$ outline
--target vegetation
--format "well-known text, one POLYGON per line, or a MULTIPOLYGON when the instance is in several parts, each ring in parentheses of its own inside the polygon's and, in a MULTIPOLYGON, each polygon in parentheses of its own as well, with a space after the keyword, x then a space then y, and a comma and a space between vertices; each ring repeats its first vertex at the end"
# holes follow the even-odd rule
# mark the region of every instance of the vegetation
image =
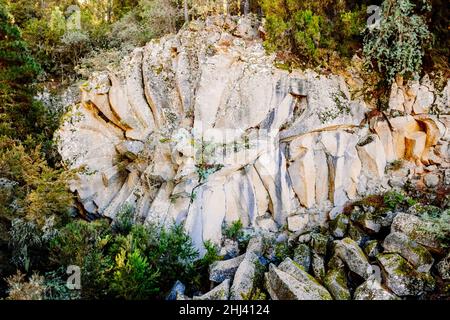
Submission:
POLYGON ((416 78, 421 69, 423 57, 426 49, 431 43, 431 35, 424 17, 420 12, 432 10, 430 5, 426 0, 421 7, 416 6, 409 0, 385 0, 382 5, 382 19, 379 28, 368 28, 365 36, 363 50, 366 60, 367 65, 373 69, 377 69, 386 76, 388 80, 392 80, 395 76, 399 75, 406 78, 414 76, 416 78))

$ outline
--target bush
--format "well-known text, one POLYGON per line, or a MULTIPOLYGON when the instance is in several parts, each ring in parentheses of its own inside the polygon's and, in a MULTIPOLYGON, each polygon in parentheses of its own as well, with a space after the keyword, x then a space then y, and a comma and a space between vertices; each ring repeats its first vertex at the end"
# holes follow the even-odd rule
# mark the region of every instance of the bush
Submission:
POLYGON ((243 229, 242 231, 243 225, 241 221, 242 220, 237 220, 233 222, 232 223, 228 228, 226 228, 224 233, 227 238, 234 240, 238 240, 238 238, 242 237, 243 233, 243 229))
POLYGON ((33 274, 30 278, 28 282, 25 279, 25 275, 18 271, 16 274, 7 278, 8 290, 8 300, 42 300, 44 296, 45 289, 44 282, 44 277, 40 276, 37 274, 33 274))
POLYGON ((109 224, 103 220, 90 223, 82 220, 76 220, 68 224, 61 229, 56 237, 52 240, 50 245, 52 262, 59 266, 64 266, 75 265, 81 267, 81 297, 89 299, 104 297, 107 293, 108 279, 107 271, 111 269, 113 258, 105 255, 106 246, 111 238, 109 224))
POLYGON ((281 0, 259 0, 266 18, 265 28, 267 34, 265 42, 266 48, 270 51, 280 51, 284 53, 293 53, 298 57, 311 63, 326 58, 327 51, 337 50, 346 56, 351 56, 359 47, 359 34, 363 30, 365 21, 365 4, 356 4, 352 1, 315 1, 309 0, 305 1, 281 0))
POLYGON ((157 271, 152 269, 147 258, 143 256, 139 249, 135 249, 130 252, 123 248, 115 258, 115 265, 113 271, 114 272, 111 284, 111 291, 118 297, 130 300, 131 299, 145 299, 158 292, 157 281, 160 275, 157 271))
POLYGON ((13 219, 11 228, 9 244, 12 250, 12 262, 18 267, 23 267, 25 271, 29 271, 31 266, 43 266, 38 263, 47 263, 47 252, 48 244, 55 235, 54 225, 54 218, 49 217, 41 230, 33 221, 27 221, 23 219, 13 219))
POLYGON ((422 61, 426 49, 429 45, 432 37, 425 20, 424 16, 417 13, 421 8, 417 8, 410 0, 385 0, 382 5, 382 17, 379 28, 366 29, 363 50, 366 62, 368 68, 377 70, 386 76, 389 81, 393 80, 395 76, 399 75, 406 78, 413 77, 417 77, 419 72, 421 71, 422 61))
POLYGON ((433 234, 440 241, 442 245, 446 248, 450 247, 450 209, 445 210, 426 210, 421 216, 422 219, 429 222, 429 226, 424 229, 423 231, 433 234))
POLYGON ((25 217, 30 221, 35 221, 38 226, 43 226, 47 218, 53 216, 63 218, 67 215, 69 207, 73 204, 73 195, 68 191, 67 182, 72 175, 71 171, 57 170, 49 167, 40 150, 40 146, 28 151, 25 149, 24 145, 11 139, 0 136, 0 176, 14 182, 14 197, 5 199, 6 202, 0 203, 0 214, 7 217, 14 214, 17 217, 25 217))

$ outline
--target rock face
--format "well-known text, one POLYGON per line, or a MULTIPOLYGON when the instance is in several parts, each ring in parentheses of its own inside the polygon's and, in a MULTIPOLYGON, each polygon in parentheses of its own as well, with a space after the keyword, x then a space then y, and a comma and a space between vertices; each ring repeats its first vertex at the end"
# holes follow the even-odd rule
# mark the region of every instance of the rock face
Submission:
MULTIPOLYGON (((132 204, 138 218, 149 223, 183 223, 200 252, 204 253, 203 242, 209 240, 218 244, 222 237, 222 224, 240 219, 245 227, 272 229, 287 224, 292 231, 299 231, 318 220, 304 213, 307 209, 341 207, 348 201, 374 191, 384 177, 386 163, 400 159, 410 160, 419 165, 448 162, 448 118, 427 115, 433 95, 432 90, 423 83, 412 89, 416 98, 409 105, 402 86, 393 89, 391 105, 405 114, 386 121, 383 117, 364 120, 369 110, 362 100, 353 100, 343 76, 320 75, 310 71, 290 73, 273 67, 274 56, 266 55, 255 23, 249 23, 249 18, 230 18, 235 22, 226 24, 222 17, 209 17, 205 23, 197 21, 179 32, 151 42, 124 58, 119 67, 93 75, 81 88, 82 100, 71 109, 57 135, 59 152, 69 168, 81 171, 71 185, 87 215, 114 218, 124 204, 132 204)), ((449 102, 439 99, 441 105, 449 102)))

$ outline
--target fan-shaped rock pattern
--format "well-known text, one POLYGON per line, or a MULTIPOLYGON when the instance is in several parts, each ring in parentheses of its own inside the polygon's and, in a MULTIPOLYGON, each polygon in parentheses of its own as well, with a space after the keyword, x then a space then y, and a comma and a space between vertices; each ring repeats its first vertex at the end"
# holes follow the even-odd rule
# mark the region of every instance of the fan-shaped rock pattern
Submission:
POLYGON ((73 108, 59 132, 59 152, 70 168, 83 169, 71 186, 87 213, 114 218, 121 206, 130 202, 142 220, 166 223, 183 223, 200 250, 205 240, 220 241, 223 223, 241 219, 244 226, 263 227, 270 218, 280 226, 303 209, 318 206, 338 206, 367 192, 369 183, 381 179, 387 162, 402 158, 432 163, 434 148, 447 129, 437 118, 425 114, 401 116, 388 121, 381 117, 362 125, 368 110, 363 101, 353 101, 343 77, 325 76, 310 72, 288 72, 273 67, 273 56, 267 55, 258 36, 256 23, 245 19, 212 17, 200 29, 197 22, 179 32, 149 43, 146 47, 135 49, 116 69, 94 75, 81 87, 82 101, 73 108))

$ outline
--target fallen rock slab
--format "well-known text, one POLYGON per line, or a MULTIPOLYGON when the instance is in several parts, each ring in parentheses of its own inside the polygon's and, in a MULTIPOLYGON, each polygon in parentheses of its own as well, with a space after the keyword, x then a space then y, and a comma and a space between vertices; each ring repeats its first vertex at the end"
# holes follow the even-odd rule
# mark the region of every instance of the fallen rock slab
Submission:
POLYGON ((431 254, 426 248, 414 241, 409 239, 405 234, 397 232, 392 232, 385 238, 383 244, 384 252, 389 253, 398 253, 416 268, 420 272, 428 272, 431 268, 434 262, 434 260, 431 254))
POLYGON ((394 253, 390 253, 386 254, 380 254, 377 256, 377 260, 382 268, 386 276, 386 286, 399 296, 418 296, 422 294, 426 291, 430 291, 434 289, 434 280, 430 274, 416 271, 412 265, 398 254, 394 253))

